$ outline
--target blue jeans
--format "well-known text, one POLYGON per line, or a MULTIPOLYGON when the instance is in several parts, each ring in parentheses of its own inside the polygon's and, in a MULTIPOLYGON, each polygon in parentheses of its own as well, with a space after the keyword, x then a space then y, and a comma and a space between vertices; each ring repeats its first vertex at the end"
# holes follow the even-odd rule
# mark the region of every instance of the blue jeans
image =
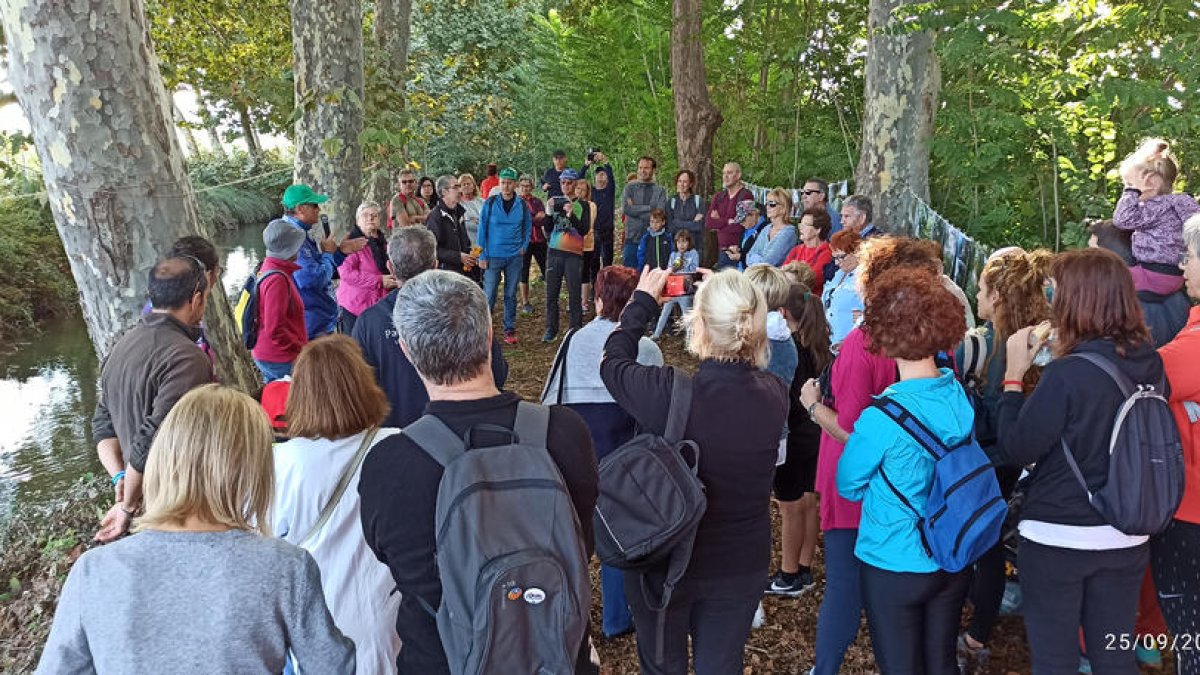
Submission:
POLYGON ((640 270, 637 263, 639 242, 635 242, 631 243, 627 242, 623 245, 623 262, 624 266, 633 269, 640 270))
POLYGON ((633 618, 627 602, 624 590, 624 574, 622 570, 605 565, 601 566, 602 632, 607 637, 611 637, 633 629, 633 618))
POLYGON ((861 585, 861 564, 854 554, 858 529, 837 529, 824 531, 826 586, 818 617, 816 643, 815 675, 836 675, 841 668, 846 650, 857 639, 863 607, 861 585))
POLYGON ((505 331, 515 330, 516 314, 516 297, 523 266, 523 255, 504 258, 489 258, 488 266, 484 273, 484 288, 488 301, 490 311, 494 307, 498 287, 502 271, 504 276, 504 302, 503 327, 505 331))
POLYGON ((670 321, 675 307, 679 307, 681 319, 692 307, 694 296, 690 295, 673 297, 664 303, 660 311, 660 315, 654 331, 651 338, 656 339, 660 338, 664 330, 670 321))
POLYGON ((292 372, 293 362, 282 363, 262 361, 255 359, 253 360, 263 376, 264 384, 280 379, 286 376, 290 376, 292 372))

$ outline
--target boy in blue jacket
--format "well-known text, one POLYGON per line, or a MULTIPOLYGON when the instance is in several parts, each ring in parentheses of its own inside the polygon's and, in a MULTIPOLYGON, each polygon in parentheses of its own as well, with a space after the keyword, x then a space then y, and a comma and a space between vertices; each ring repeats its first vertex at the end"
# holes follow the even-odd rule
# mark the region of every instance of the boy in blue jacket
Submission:
POLYGON ((488 198, 481 209, 477 243, 482 249, 479 259, 479 266, 484 272, 484 288, 490 309, 494 308, 501 272, 504 276, 504 311, 503 315, 504 343, 516 345, 517 339, 515 331, 516 311, 516 296, 522 270, 523 257, 532 233, 532 215, 524 201, 518 198, 515 192, 518 174, 514 168, 508 167, 499 173, 500 193, 488 198))
POLYGON ((667 218, 665 210, 656 208, 650 211, 649 220, 649 227, 639 243, 637 267, 640 270, 649 265, 654 268, 665 269, 669 266, 673 249, 671 237, 666 234, 666 224, 667 218))

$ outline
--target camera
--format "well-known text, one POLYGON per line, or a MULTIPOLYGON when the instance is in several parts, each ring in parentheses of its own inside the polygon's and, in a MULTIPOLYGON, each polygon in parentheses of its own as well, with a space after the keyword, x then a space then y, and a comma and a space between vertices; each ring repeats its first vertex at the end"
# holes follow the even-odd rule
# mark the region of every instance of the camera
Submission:
POLYGON ((327 238, 331 236, 331 230, 329 221, 329 217, 326 215, 320 215, 320 222, 323 228, 325 237, 327 238))
POLYGON ((595 162, 595 156, 602 151, 598 148, 593 147, 588 149, 586 156, 586 160, 589 162, 595 162))
POLYGON ((666 284, 662 293, 663 297, 678 297, 694 294, 698 275, 697 273, 673 273, 667 279, 666 284))

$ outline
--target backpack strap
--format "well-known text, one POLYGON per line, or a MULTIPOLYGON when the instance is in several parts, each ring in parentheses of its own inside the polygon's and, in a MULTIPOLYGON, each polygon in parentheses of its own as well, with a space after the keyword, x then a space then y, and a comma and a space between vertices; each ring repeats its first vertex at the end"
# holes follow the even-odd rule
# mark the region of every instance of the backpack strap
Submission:
POLYGON ((466 452, 466 448, 464 440, 456 434, 437 417, 428 413, 400 431, 415 443, 435 461, 445 467, 466 452))
POLYGON ((1093 495, 1080 469, 1076 460, 1065 439, 1062 439, 1060 442, 1068 465, 1077 481, 1087 494, 1089 503, 1092 501, 1093 495))
POLYGON ((949 448, 929 429, 906 409, 890 397, 882 396, 872 402, 872 406, 878 409, 910 435, 921 447, 931 454, 936 462, 949 452, 949 448))
POLYGON ((514 430, 519 444, 547 448, 550 419, 550 410, 549 406, 539 405, 525 401, 519 401, 514 426, 514 430))
POLYGON ((333 511, 341 499, 351 480, 361 465, 379 430, 378 426, 368 429, 356 453, 346 465, 332 494, 320 514, 318 519, 312 526, 308 532, 300 541, 299 546, 304 547, 321 531, 331 516, 333 511))
POLYGON ((563 397, 565 389, 566 371, 566 361, 570 342, 577 329, 571 328, 565 335, 556 354, 549 374, 542 391, 540 399, 544 405, 550 405, 563 404, 563 397), (550 386, 557 376, 558 380, 556 398, 550 401, 550 386))
POLYGON ((1128 398, 1134 393, 1136 386, 1131 379, 1127 376, 1109 359, 1096 353, 1086 352, 1082 352, 1070 355, 1088 361, 1102 370, 1116 383, 1123 397, 1128 398))
POLYGON ((672 367, 673 378, 671 400, 663 438, 673 444, 683 440, 691 408, 693 389, 693 383, 691 378, 680 370, 672 367))

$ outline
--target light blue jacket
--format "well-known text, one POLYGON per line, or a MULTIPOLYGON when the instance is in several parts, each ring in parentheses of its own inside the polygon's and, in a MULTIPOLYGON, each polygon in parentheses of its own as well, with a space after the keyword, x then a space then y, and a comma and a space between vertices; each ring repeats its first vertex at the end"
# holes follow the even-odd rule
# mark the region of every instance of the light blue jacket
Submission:
POLYGON ((857 288, 857 268, 848 274, 839 268, 832 279, 825 284, 822 297, 826 312, 826 318, 831 330, 831 342, 835 345, 840 344, 855 325, 854 311, 863 311, 864 305, 857 288))
POLYGON ((521 256, 531 238, 532 226, 532 218, 529 210, 522 199, 514 195, 514 203, 510 211, 505 212, 500 194, 487 199, 481 208, 477 243, 481 248, 480 260, 499 260, 521 256))
MULTIPOLYGON (((933 457, 883 412, 872 406, 865 409, 855 424, 838 465, 837 484, 839 494, 845 499, 863 502, 862 515, 855 551, 856 556, 864 563, 893 572, 931 573, 941 569, 925 552, 917 526, 917 516, 904 505, 882 478, 880 470, 917 510, 924 514, 926 500, 932 485, 934 465, 933 457)), ((885 389, 882 395, 890 397, 906 409, 951 448, 973 432, 974 412, 954 374, 942 367, 940 377, 900 381, 885 389)))
POLYGON ((763 263, 777 267, 781 265, 789 252, 795 247, 798 241, 798 232, 795 226, 790 225, 784 228, 772 238, 769 234, 772 226, 768 224, 757 237, 752 248, 746 255, 746 261, 747 265, 763 263))

